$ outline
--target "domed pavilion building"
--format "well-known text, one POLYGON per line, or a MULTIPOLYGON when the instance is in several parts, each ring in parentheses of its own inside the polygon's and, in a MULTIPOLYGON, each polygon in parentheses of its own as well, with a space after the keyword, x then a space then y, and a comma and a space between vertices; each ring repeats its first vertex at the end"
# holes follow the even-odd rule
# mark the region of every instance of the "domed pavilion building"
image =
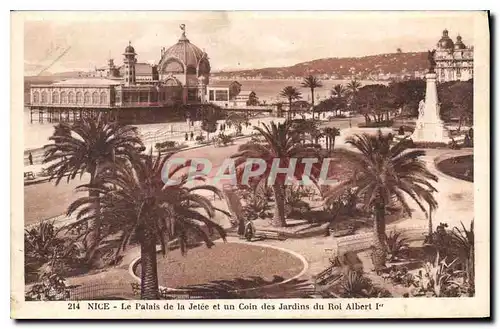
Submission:
POLYGON ((435 54, 436 68, 435 66, 438 82, 457 81, 457 80, 466 81, 473 78, 473 53, 474 51, 472 46, 468 47, 463 42, 462 37, 458 35, 455 42, 449 37, 448 30, 444 29, 442 36, 437 43, 437 48, 435 54))
POLYGON ((30 92, 31 121, 33 122, 33 111, 38 112, 38 122, 73 121, 83 117, 103 112, 113 119, 119 120, 123 119, 137 121, 146 116, 154 120, 169 116, 172 112, 188 106, 199 108, 203 104, 209 103, 227 108, 245 107, 251 97, 256 98, 254 92, 241 92, 241 84, 235 81, 220 81, 210 84, 210 63, 207 53, 192 43, 186 36, 185 25, 181 24, 182 33, 177 43, 168 48, 162 47, 160 61, 154 65, 138 62, 138 54, 130 41, 123 51, 123 64, 116 67, 113 59, 109 59, 106 66, 95 70, 94 74, 83 78, 66 80, 47 85, 31 85, 30 92))
POLYGON ((206 93, 206 87, 209 83, 210 65, 207 53, 202 50, 190 42, 185 33, 185 27, 181 24, 182 35, 176 44, 167 49, 162 48, 161 53, 161 58, 157 66, 159 74, 159 78, 161 83, 167 86, 174 86, 182 88, 182 98, 184 104, 192 102, 202 102, 206 93))

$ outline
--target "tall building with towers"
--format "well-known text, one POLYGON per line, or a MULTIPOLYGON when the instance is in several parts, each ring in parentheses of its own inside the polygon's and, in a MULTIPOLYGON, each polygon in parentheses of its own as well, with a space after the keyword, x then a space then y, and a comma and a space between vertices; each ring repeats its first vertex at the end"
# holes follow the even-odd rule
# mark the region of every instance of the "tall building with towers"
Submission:
POLYGON ((445 29, 437 44, 435 55, 436 66, 435 68, 438 82, 458 81, 466 81, 473 78, 473 58, 474 51, 473 46, 466 46, 463 41, 461 36, 457 35, 455 43, 449 36, 449 32, 445 29))

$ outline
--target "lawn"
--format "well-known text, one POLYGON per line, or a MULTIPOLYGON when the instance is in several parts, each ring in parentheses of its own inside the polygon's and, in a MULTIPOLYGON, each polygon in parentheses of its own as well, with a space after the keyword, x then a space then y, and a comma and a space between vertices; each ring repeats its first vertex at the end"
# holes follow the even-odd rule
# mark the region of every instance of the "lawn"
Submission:
MULTIPOLYGON (((179 250, 171 251, 165 257, 158 255, 158 272, 160 285, 175 288, 183 287, 191 285, 208 283, 217 280, 236 280, 240 278, 259 277, 269 281, 275 276, 279 276, 285 279, 290 278, 300 273, 304 267, 302 261, 290 253, 272 248, 257 245, 234 243, 218 243, 213 247, 209 249, 204 246, 200 246, 189 250, 186 256, 182 256, 179 250)), ((141 266, 136 267, 136 272, 140 277, 141 266)))
POLYGON ((75 192, 75 188, 80 185, 87 183, 88 178, 85 175, 82 180, 76 179, 68 183, 64 180, 57 186, 52 182, 48 182, 29 185, 24 187, 24 215, 25 225, 27 225, 65 213, 69 205, 80 196, 85 194, 75 192))

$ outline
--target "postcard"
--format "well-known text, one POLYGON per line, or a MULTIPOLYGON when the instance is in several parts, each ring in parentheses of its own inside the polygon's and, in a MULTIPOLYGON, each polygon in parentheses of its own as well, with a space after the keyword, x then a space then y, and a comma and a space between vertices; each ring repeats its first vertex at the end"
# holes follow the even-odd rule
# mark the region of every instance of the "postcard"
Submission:
POLYGON ((490 44, 488 11, 354 12, 315 11, 174 11, 12 12, 11 71, 12 90, 11 189, 11 317, 18 319, 131 319, 135 318, 192 319, 486 318, 490 316, 490 131, 490 44))

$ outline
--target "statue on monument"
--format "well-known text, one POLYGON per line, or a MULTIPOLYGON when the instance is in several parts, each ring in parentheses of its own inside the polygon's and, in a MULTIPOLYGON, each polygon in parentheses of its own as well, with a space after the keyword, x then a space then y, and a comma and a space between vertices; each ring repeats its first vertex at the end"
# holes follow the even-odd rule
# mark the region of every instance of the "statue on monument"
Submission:
POLYGON ((435 58, 434 60, 436 50, 435 49, 431 51, 428 51, 429 70, 429 73, 435 73, 435 69, 436 63, 435 58))
POLYGON ((419 103, 418 114, 419 112, 419 118, 422 118, 424 114, 425 101, 422 99, 419 103))

